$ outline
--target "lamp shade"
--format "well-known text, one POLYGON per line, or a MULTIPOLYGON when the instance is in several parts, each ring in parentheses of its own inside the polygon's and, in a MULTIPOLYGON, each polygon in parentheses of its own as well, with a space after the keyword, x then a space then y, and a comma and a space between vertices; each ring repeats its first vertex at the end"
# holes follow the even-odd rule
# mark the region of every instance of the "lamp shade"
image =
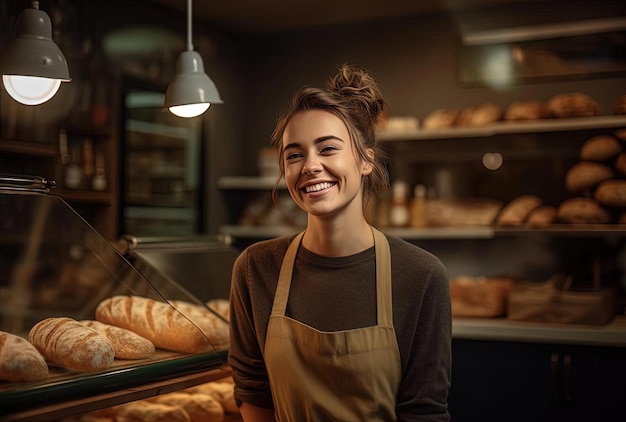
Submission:
POLYGON ((164 105, 174 114, 181 117, 194 117, 199 115, 206 111, 211 103, 221 104, 222 102, 218 91, 215 85, 205 72, 203 62, 200 54, 192 50, 182 52, 177 63, 176 75, 167 88, 164 101, 164 105))
POLYGON ((70 77, 67 62, 62 52, 52 39, 52 28, 50 19, 45 12, 34 8, 29 8, 22 11, 18 17, 15 32, 15 37, 10 40, 0 59, 0 68, 8 93, 17 100, 26 104, 39 104, 52 97, 60 85, 60 81, 69 81, 70 77), (31 77, 36 79, 23 79, 31 77), (31 91, 25 93, 24 89, 31 91))

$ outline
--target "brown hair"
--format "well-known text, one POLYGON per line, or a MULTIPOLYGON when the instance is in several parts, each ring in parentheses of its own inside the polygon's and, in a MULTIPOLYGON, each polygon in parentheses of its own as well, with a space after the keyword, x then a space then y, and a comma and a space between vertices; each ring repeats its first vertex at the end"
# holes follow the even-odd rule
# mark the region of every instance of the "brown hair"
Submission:
MULTIPOLYGON (((325 89, 304 87, 297 91, 285 111, 278 117, 276 126, 271 137, 271 145, 279 150, 279 162, 281 177, 284 176, 284 162, 282 158, 282 138, 287 125, 293 116, 298 113, 306 110, 321 109, 329 112, 340 118, 345 124, 349 132, 358 159, 369 162, 374 170, 364 178, 364 194, 366 199, 379 190, 389 190, 389 182, 386 167, 384 163, 386 158, 379 144, 378 130, 387 110, 387 106, 376 82, 365 69, 345 64, 339 68, 339 72, 328 81, 325 89), (369 147, 374 153, 374 159, 370 158, 365 152, 369 147)), ((278 180, 272 194, 276 200, 278 180)))

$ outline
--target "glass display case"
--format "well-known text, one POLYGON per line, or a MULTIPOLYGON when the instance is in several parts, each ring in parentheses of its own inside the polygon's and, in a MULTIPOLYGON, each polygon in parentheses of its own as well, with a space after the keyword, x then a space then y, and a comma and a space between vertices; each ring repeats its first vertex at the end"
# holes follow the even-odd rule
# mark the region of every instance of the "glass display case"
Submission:
POLYGON ((36 177, 0 176, 0 331, 28 339, 30 330, 43 319, 65 317, 80 321, 97 319, 96 310, 102 302, 117 297, 138 297, 156 306, 163 306, 189 323, 203 338, 203 345, 196 351, 177 351, 157 346, 154 354, 148 358, 133 360, 115 359, 107 369, 94 372, 80 372, 52 362, 43 352, 49 371, 48 377, 38 381, 14 382, 0 379, 0 420, 20 420, 34 417, 38 420, 57 420, 62 417, 158 394, 209 380, 227 376, 226 358, 228 347, 228 320, 223 311, 219 312, 207 305, 210 298, 199 299, 169 277, 154 277, 148 279, 130 263, 123 250, 103 238, 61 198, 48 192, 54 183, 36 177), (205 325, 205 317, 210 318, 212 326, 205 325))

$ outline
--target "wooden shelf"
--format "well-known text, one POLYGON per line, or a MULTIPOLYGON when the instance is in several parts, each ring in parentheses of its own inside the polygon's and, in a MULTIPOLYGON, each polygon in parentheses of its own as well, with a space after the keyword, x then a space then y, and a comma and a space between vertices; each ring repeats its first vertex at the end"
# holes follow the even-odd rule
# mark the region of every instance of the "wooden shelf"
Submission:
POLYGON ((8 140, 0 140, 0 152, 12 153, 31 156, 48 157, 53 157, 58 154, 54 145, 47 143, 39 143, 30 141, 8 140))
POLYGON ((499 122, 483 127, 469 128, 421 129, 409 131, 383 131, 382 136, 383 141, 414 141, 440 139, 481 138, 507 134, 541 133, 615 128, 626 127, 626 114, 617 116, 600 116, 581 118, 548 119, 542 120, 519 122, 499 122))

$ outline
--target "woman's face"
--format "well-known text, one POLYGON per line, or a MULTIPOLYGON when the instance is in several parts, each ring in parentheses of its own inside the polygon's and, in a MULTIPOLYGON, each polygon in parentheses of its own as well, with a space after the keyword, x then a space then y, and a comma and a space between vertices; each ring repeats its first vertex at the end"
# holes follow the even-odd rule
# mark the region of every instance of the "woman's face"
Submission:
POLYGON ((340 118, 329 112, 322 110, 308 110, 295 114, 286 126, 283 136, 283 153, 282 158, 285 168, 285 180, 291 196, 298 206, 311 215, 322 217, 331 217, 346 213, 358 213, 362 215, 362 177, 371 172, 371 164, 357 160, 347 127, 340 118))

